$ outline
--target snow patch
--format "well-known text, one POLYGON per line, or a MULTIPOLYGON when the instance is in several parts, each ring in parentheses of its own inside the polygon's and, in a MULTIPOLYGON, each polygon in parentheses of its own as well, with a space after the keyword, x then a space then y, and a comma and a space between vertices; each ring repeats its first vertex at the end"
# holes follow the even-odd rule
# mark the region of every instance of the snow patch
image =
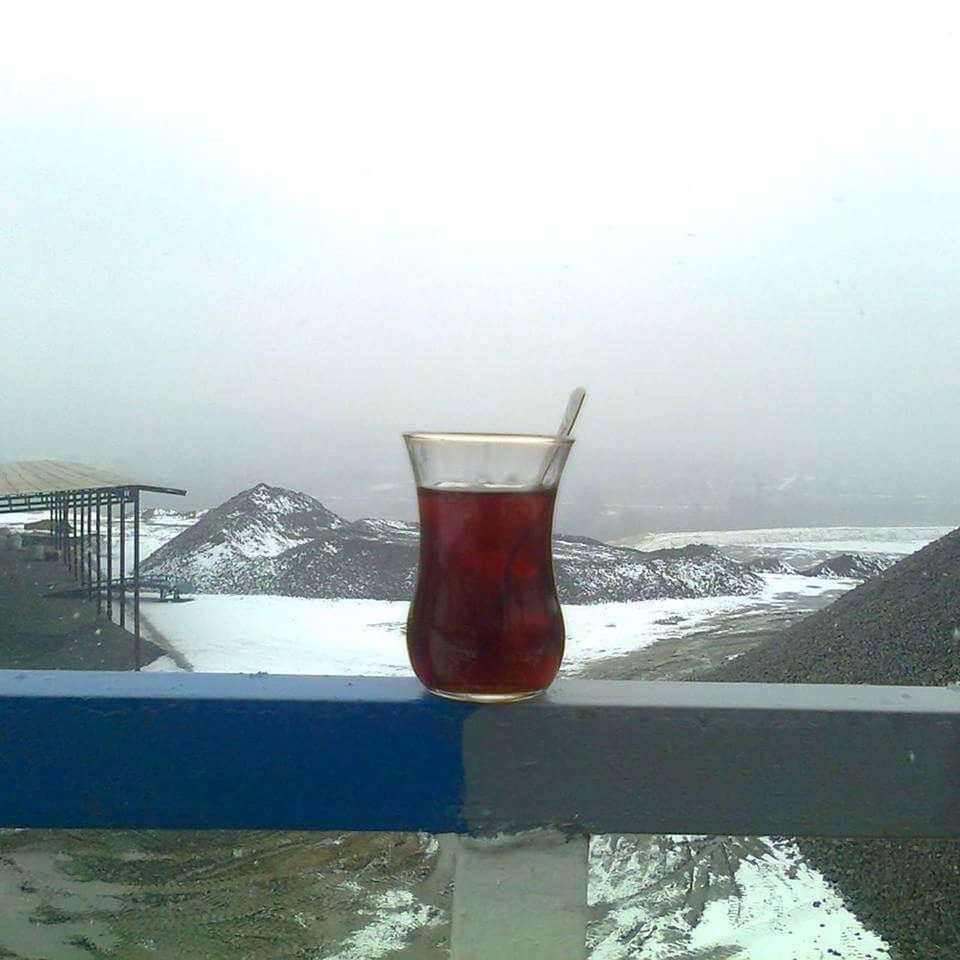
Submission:
POLYGON ((755 960, 767 957, 791 957, 806 960, 836 955, 852 960, 887 960, 890 952, 881 939, 859 922, 821 874, 804 862, 794 842, 770 838, 597 836, 591 841, 588 901, 594 917, 587 934, 590 960, 628 960, 641 955, 646 960, 677 960, 698 957, 722 957, 731 960, 755 960))
POLYGON ((366 925, 347 939, 342 950, 330 956, 326 960, 376 960, 400 950, 406 943, 411 933, 420 928, 439 925, 444 921, 443 911, 419 902, 409 890, 393 889, 376 896, 371 907, 364 907, 359 910, 360 915, 373 917, 366 925))
MULTIPOLYGON (((190 604, 158 604, 150 606, 149 621, 199 671, 334 675, 412 676, 406 652, 405 627, 409 603, 402 601, 320 599, 264 595, 200 595, 190 604)), ((795 602, 798 595, 812 597, 853 588, 858 581, 818 579, 800 575, 763 575, 763 589, 758 595, 575 605, 563 605, 567 640, 562 675, 575 675, 589 663, 625 654, 705 626, 711 617, 764 607, 775 609, 795 602)))
POLYGON ((644 550, 653 550, 678 547, 694 543, 703 543, 721 547, 754 547, 811 552, 896 554, 902 556, 910 554, 951 531, 952 527, 936 526, 878 527, 806 527, 721 531, 697 531, 639 535, 621 539, 618 543, 644 550))

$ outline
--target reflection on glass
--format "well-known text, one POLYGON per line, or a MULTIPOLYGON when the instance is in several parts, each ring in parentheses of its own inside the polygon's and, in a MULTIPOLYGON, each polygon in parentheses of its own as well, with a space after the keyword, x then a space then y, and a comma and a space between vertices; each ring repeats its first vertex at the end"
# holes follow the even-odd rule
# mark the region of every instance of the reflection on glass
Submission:
POLYGON ((131 958, 290 958, 311 957, 372 958, 388 955, 402 946, 437 956, 446 937, 445 878, 452 876, 436 838, 414 834, 345 834, 262 832, 39 831, 0 832, 0 957, 88 960, 92 956, 131 958))
MULTIPOLYGON (((373 834, 254 832, 4 831, 0 835, 0 957, 88 960, 94 957, 235 960, 254 957, 374 960, 380 957, 443 958, 448 952, 456 840, 419 834, 373 834)), ((883 960, 891 955, 883 940, 852 913, 841 896, 792 841, 774 838, 629 836, 595 836, 590 850, 588 956, 594 960, 628 960, 635 957, 676 958, 789 956, 802 960, 818 960, 836 950, 847 960, 883 960)))

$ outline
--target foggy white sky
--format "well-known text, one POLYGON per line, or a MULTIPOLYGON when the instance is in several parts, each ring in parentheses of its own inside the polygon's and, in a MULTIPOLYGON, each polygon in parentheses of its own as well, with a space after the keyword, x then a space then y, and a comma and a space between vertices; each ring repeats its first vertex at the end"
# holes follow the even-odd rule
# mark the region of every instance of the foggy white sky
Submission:
POLYGON ((570 387, 583 382, 589 394, 568 479, 618 488, 660 469, 721 470, 733 475, 873 475, 918 488, 957 484, 960 399, 960 148, 958 31, 939 6, 903 5, 895 18, 870 5, 324 4, 295 7, 273 2, 252 17, 229 5, 31 5, 29 11, 7 9, 0 44, 0 332, 3 338, 1 459, 52 457, 101 463, 189 487, 203 506, 260 479, 338 498, 354 487, 408 479, 399 431, 410 428, 547 430, 556 424, 570 387))

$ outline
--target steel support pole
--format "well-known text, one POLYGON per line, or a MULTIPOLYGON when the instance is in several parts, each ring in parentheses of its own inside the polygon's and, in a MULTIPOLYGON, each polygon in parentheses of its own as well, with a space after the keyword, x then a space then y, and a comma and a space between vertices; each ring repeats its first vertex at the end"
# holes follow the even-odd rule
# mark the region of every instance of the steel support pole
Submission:
POLYGON ((78 493, 79 519, 78 561, 78 577, 81 587, 85 587, 85 560, 84 556, 85 546, 85 492, 78 493))
POLYGON ((78 496, 80 531, 78 546, 78 562, 79 580, 81 587, 85 589, 86 583, 86 492, 81 492, 78 496))
POLYGON ((140 624, 140 572, 139 568, 140 560, 140 491, 138 487, 134 492, 133 502, 134 506, 133 557, 133 595, 134 631, 134 655, 135 669, 140 671, 142 659, 140 624))
POLYGON ((98 615, 102 612, 103 602, 102 603, 101 546, 101 505, 102 495, 99 489, 96 494, 96 531, 95 542, 96 564, 96 581, 97 611, 98 615))
POLYGON ((85 559, 84 555, 85 547, 85 493, 81 492, 77 494, 77 501, 79 517, 79 526, 77 566, 78 579, 81 587, 85 587, 85 559))
POLYGON ((119 505, 120 509, 119 520, 119 537, 120 543, 119 566, 120 589, 119 600, 119 623, 121 628, 125 628, 125 593, 126 589, 125 576, 125 521, 126 499, 126 488, 121 488, 119 494, 119 505))
POLYGON ((107 492, 107 611, 108 619, 113 620, 113 498, 113 490, 107 492))
POLYGON ((92 594, 93 580, 92 552, 93 540, 92 516, 93 506, 93 493, 89 491, 85 495, 86 521, 86 542, 85 546, 86 556, 86 586, 88 599, 90 599, 92 594))
POLYGON ((81 501, 82 519, 84 534, 81 541, 81 583, 84 588, 88 590, 89 580, 89 563, 90 517, 88 508, 89 500, 89 493, 83 492, 81 501))

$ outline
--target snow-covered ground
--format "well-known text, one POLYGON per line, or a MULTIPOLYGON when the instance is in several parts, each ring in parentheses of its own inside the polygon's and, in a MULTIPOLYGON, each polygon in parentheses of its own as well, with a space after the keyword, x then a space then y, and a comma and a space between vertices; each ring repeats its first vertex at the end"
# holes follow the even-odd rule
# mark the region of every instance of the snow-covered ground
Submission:
MULTIPOLYGON (((171 539, 196 522, 196 517, 184 516, 180 514, 172 514, 168 516, 162 516, 150 521, 143 521, 140 525, 140 550, 141 562, 171 539)), ((126 560, 128 571, 131 567, 133 560, 133 530, 132 518, 128 517, 125 526, 126 560)), ((117 539, 114 550, 114 563, 117 570, 119 561, 119 542, 118 519, 114 517, 114 535, 117 539)))
MULTIPOLYGON (((263 672, 288 674, 398 676, 412 675, 407 658, 404 635, 407 602, 367 600, 337 600, 271 596, 198 595, 192 602, 179 604, 144 603, 141 615, 200 672, 263 672)), ((564 606, 567 639, 563 675, 574 675, 588 663, 626 654, 666 638, 676 637, 708 625, 713 617, 759 610, 771 610, 853 587, 856 581, 765 574, 765 589, 757 595, 564 606)))
POLYGON ((786 957, 802 960, 841 957, 851 960, 886 960, 890 953, 881 938, 861 925, 820 873, 805 863, 793 841, 771 838, 657 837, 602 836, 591 839, 588 899, 594 919, 588 934, 589 960, 690 960, 712 958, 728 960, 763 960, 786 957))
MULTIPOLYGON (((140 526, 140 551, 142 561, 171 539, 194 524, 206 511, 184 513, 168 510, 163 512, 155 511, 151 519, 142 519, 140 526)), ((23 531, 25 523, 49 520, 48 514, 41 512, 13 513, 0 515, 0 529, 8 528, 23 531)), ((134 535, 132 517, 128 514, 125 523, 126 562, 128 571, 132 568, 134 547, 133 542, 134 535)), ((119 516, 115 513, 113 520, 113 553, 115 576, 119 573, 119 516)), ((101 535, 104 576, 106 569, 106 544, 107 524, 106 511, 101 514, 101 535)))
POLYGON ((39 522, 50 520, 48 512, 12 512, 8 513, 0 514, 0 529, 8 528, 21 531, 26 523, 39 522))
POLYGON ((799 569, 843 553, 856 553, 900 557, 910 554, 951 531, 953 527, 935 526, 911 526, 907 527, 805 527, 739 530, 731 531, 700 531, 639 535, 618 540, 619 544, 647 551, 678 547, 693 543, 703 543, 719 547, 725 553, 738 560, 772 556, 780 557, 799 569))
POLYGON ((412 675, 407 658, 403 631, 408 603, 370 600, 332 600, 274 596, 199 595, 192 602, 177 604, 145 603, 141 617, 158 630, 199 672, 262 672, 288 674, 401 676, 412 675))
POLYGON ((618 542, 647 550, 677 547, 692 543, 706 543, 721 547, 732 545, 742 546, 791 548, 799 546, 843 552, 848 551, 908 554, 951 531, 953 527, 933 526, 890 527, 842 527, 809 527, 754 529, 725 531, 704 531, 645 534, 624 539, 618 542))

